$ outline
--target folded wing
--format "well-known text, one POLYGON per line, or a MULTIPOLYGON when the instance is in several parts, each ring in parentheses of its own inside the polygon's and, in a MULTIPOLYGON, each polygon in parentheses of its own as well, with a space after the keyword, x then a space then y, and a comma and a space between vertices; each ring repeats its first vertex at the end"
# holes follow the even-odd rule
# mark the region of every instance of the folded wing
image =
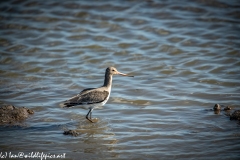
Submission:
POLYGON ((104 101, 108 97, 109 93, 108 91, 104 90, 97 90, 92 88, 90 89, 86 89, 81 92, 77 95, 64 102, 65 107, 69 107, 77 105, 82 105, 91 104, 100 103, 104 101))

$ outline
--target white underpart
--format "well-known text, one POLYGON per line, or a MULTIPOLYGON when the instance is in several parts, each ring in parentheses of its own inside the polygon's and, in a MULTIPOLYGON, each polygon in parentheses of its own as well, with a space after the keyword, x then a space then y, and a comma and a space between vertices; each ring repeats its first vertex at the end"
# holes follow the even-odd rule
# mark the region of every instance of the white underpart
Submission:
POLYGON ((110 96, 111 90, 111 86, 108 91, 109 92, 108 96, 103 102, 90 105, 88 108, 90 109, 91 108, 96 109, 101 107, 102 106, 106 104, 110 96))

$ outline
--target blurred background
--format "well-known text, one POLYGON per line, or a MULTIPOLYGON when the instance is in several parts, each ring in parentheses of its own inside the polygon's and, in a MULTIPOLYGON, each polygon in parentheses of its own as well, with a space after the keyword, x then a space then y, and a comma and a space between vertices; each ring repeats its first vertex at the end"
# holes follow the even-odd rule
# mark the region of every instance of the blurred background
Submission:
POLYGON ((126 1, 89 1, 79 0, 59 1, 9 0, 0 2, 0 105, 11 104, 17 106, 24 106, 34 110, 35 114, 24 123, 24 127, 10 126, 0 126, 0 151, 17 153, 42 152, 56 154, 66 153, 66 159, 140 159, 239 159, 240 127, 236 121, 230 121, 227 115, 240 108, 240 2, 236 0, 225 1, 221 0, 209 1, 202 0, 164 1, 151 0, 141 1, 134 0, 126 1), (133 74, 135 78, 117 76, 113 77, 113 86, 111 96, 107 104, 100 109, 93 111, 93 117, 98 119, 98 123, 91 124, 84 118, 88 111, 80 108, 59 108, 59 103, 75 95, 85 88, 99 87, 103 84, 105 69, 109 66, 115 66, 120 72, 133 74), (228 112, 222 111, 216 114, 211 110, 216 102, 223 106, 231 106, 232 110, 228 112), (76 137, 63 135, 63 130, 76 129, 80 134, 76 137))

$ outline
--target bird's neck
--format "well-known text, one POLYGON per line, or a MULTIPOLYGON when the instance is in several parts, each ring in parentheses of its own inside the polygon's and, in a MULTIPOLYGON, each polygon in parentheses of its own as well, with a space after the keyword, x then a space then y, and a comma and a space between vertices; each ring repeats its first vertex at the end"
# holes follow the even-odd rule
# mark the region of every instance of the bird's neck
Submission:
POLYGON ((106 87, 111 88, 112 84, 112 75, 106 74, 105 75, 104 85, 102 86, 106 87))

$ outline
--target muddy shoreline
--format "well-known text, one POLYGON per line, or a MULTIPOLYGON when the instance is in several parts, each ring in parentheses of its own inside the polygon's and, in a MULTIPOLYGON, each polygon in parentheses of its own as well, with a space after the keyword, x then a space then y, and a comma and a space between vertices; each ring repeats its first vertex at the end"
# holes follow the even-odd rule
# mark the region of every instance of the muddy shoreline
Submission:
POLYGON ((30 115, 34 114, 34 111, 25 107, 16 107, 12 105, 6 105, 1 107, 0 108, 0 125, 19 125, 17 124, 21 123, 27 119, 30 115))

